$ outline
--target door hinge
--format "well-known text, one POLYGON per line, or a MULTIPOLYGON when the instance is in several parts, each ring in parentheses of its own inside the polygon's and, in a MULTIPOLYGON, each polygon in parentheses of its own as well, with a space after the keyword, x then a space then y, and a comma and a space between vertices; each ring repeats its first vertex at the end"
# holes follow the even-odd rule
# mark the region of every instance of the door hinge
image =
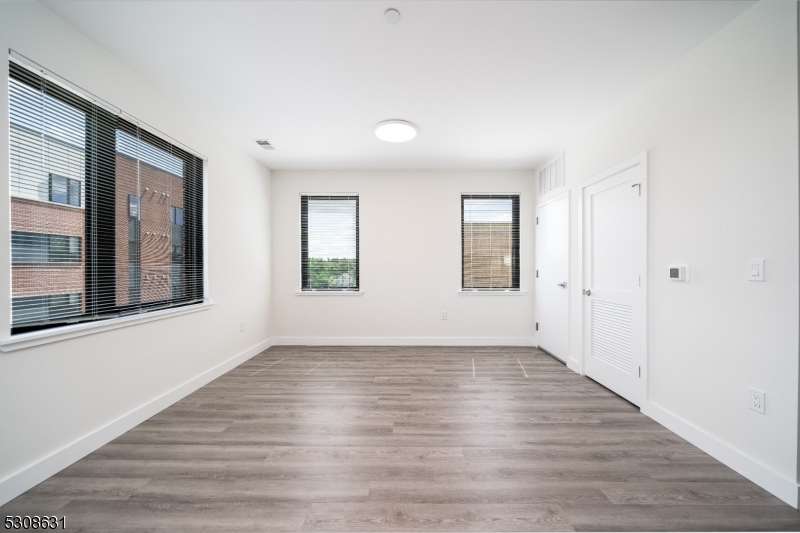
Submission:
POLYGON ((536 220, 536 225, 540 224, 539 223, 539 220, 537 215, 536 220))
POLYGON ((538 278, 538 270, 536 270, 536 272, 535 277, 538 278))
POLYGON ((535 324, 535 330, 537 331, 539 330, 539 326, 538 322, 536 323, 535 324))
POLYGON ((639 377, 641 377, 641 365, 640 367, 639 365, 638 370, 639 377))
POLYGON ((638 278, 638 286, 641 287, 641 275, 639 275, 638 278))

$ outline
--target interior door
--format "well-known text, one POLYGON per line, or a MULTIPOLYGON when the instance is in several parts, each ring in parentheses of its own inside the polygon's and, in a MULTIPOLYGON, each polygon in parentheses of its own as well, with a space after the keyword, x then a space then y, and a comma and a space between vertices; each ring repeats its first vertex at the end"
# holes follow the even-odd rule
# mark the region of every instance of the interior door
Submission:
POLYGON ((568 299, 569 289, 568 285, 569 255, 569 195, 564 195, 537 207, 536 243, 536 304, 538 329, 536 333, 538 346, 562 361, 566 361, 568 354, 568 299))
POLYGON ((636 405, 642 401, 644 392, 642 372, 645 347, 643 281, 645 257, 645 198, 646 158, 615 171, 609 171, 607 177, 583 189, 582 207, 583 333, 584 373, 636 405))

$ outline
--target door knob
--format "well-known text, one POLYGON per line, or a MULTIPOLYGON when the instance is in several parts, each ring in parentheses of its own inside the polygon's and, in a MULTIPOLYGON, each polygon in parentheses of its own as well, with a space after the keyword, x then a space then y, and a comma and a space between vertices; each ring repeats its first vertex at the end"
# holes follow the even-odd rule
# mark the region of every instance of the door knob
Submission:
POLYGON ((558 283, 557 285, 562 288, 566 288, 567 284, 567 282, 560 282, 562 283, 558 283))
POLYGON ((585 289, 584 291, 583 289, 583 294, 588 295, 586 296, 591 296, 591 290, 589 289, 585 289))

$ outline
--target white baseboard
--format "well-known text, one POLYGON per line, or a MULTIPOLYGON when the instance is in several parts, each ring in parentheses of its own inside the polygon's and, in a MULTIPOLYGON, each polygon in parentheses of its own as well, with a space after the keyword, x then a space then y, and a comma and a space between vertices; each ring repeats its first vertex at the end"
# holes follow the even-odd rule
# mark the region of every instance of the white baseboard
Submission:
POLYGON ((533 338, 527 337, 273 337, 273 345, 337 346, 534 346, 533 338))
POLYGON ((568 358, 566 364, 569 369, 581 375, 583 375, 582 366, 580 362, 572 359, 568 358))
POLYGON ((4 504, 99 448, 203 386, 271 346, 273 339, 267 339, 224 362, 208 370, 173 389, 78 439, 51 454, 0 480, 0 505, 4 504))
POLYGON ((673 414, 649 402, 645 402, 641 408, 641 412, 699 448, 732 469, 760 486, 793 507, 798 508, 798 497, 800 493, 796 482, 774 471, 751 457, 710 435, 701 429, 673 414))

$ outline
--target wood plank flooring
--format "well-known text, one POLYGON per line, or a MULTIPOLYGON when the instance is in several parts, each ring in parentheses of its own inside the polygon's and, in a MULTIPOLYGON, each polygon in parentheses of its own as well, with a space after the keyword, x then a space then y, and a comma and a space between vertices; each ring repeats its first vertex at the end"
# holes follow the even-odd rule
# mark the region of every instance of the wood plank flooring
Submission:
POLYGON ((800 530, 800 513, 638 412, 637 408, 533 348, 352 347, 272 347, 0 508, 0 515, 32 514, 66 516, 67 530, 92 532, 299 531, 679 531, 800 530))

